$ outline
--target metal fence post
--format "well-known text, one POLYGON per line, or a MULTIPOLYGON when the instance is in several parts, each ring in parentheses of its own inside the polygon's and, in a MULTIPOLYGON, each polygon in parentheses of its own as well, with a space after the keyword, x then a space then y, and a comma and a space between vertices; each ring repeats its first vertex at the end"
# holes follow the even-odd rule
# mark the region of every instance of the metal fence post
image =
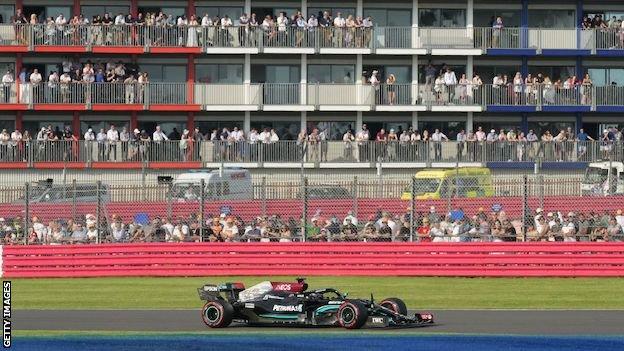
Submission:
POLYGON ((303 210, 301 224, 302 239, 304 242, 307 241, 307 236, 306 229, 307 223, 308 201, 307 190, 308 192, 308 179, 309 178, 305 177, 302 180, 301 188, 303 210))
POLYGON ((352 184, 353 204, 353 215, 356 219, 357 218, 358 212, 358 180, 357 176, 354 176, 354 179, 352 184))
POLYGON ((539 174, 538 177, 538 186, 539 190, 538 192, 539 196, 539 200, 540 204, 539 206, 543 211, 544 209, 544 189, 545 191, 544 183, 544 179, 543 174, 539 174))
POLYGON ((172 182, 168 182, 167 187, 168 187, 167 194, 167 219, 170 221, 172 221, 172 210, 173 212, 172 205, 172 182))
POLYGON ((24 244, 28 244, 29 229, 30 223, 30 211, 29 213, 30 207, 30 185, 27 181, 24 188, 25 207, 24 226, 23 230, 24 240, 24 244))
POLYGON ((199 202, 200 200, 199 207, 200 212, 199 214, 199 218, 200 242, 203 242, 204 234, 204 227, 205 223, 204 218, 204 214, 205 186, 205 180, 201 178, 200 183, 200 197, 199 202))
POLYGON ((262 177, 261 186, 261 210, 262 216, 267 216, 267 194, 266 189, 267 185, 266 181, 266 177, 262 177))
POLYGON ((76 209, 76 198, 77 196, 76 191, 77 193, 76 179, 73 179, 72 182, 72 219, 76 220, 75 219, 77 218, 76 209))
POLYGON ((523 204, 522 215, 523 237, 523 241, 527 241, 528 219, 527 217, 529 213, 528 194, 529 190, 528 185, 528 176, 525 174, 523 177, 523 204))
POLYGON ((98 180, 96 183, 97 204, 96 211, 96 226, 97 234, 96 243, 100 244, 101 240, 101 215, 101 187, 102 183, 98 180))
POLYGON ((416 222, 415 219, 416 210, 415 212, 416 202, 416 180, 415 176, 411 176, 411 195, 410 199, 411 203, 410 208, 410 242, 414 242, 414 232, 416 222))

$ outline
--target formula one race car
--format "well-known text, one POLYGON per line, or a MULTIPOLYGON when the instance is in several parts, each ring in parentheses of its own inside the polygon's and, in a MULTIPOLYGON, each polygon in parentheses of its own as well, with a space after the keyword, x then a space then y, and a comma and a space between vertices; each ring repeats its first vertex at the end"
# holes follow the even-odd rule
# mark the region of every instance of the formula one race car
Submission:
POLYGON ((371 294, 371 300, 357 299, 348 299, 346 294, 330 288, 307 291, 308 285, 303 278, 298 278, 295 283, 265 281, 246 289, 242 283, 226 283, 219 285, 207 284, 198 289, 200 299, 206 301, 202 311, 202 319, 207 326, 213 328, 228 327, 233 321, 250 325, 257 324, 284 324, 308 326, 341 326, 348 329, 357 329, 366 325, 379 327, 400 326, 416 326, 434 324, 433 316, 429 313, 417 313, 413 316, 408 316, 408 311, 404 302, 397 298, 388 298, 376 304, 371 294))

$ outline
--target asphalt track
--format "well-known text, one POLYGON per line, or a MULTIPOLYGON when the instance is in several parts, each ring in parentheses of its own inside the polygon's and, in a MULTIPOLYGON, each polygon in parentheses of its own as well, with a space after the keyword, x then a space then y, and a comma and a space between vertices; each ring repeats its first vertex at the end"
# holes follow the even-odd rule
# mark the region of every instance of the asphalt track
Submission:
MULTIPOLYGON (((446 310, 437 311, 433 311, 436 321, 436 325, 420 328, 382 329, 387 332, 408 333, 469 333, 503 335, 624 335, 624 311, 592 310, 446 310)), ((199 308, 195 310, 13 310, 12 322, 14 330, 120 331, 155 332, 192 332, 207 331, 201 320, 199 308)), ((252 331, 274 333, 285 330, 277 327, 248 327, 239 325, 223 330, 224 332, 241 333, 248 333, 252 331)), ((296 332, 318 331, 318 328, 287 328, 296 332)))

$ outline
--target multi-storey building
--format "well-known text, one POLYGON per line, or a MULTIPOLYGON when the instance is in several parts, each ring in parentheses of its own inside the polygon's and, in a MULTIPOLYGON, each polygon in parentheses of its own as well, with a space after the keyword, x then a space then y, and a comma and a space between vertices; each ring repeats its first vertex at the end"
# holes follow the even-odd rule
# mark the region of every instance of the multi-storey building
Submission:
POLYGON ((107 129, 110 124, 153 131, 157 123, 166 131, 199 128, 204 134, 219 128, 237 126, 243 130, 275 128, 281 140, 293 140, 303 128, 309 131, 318 126, 328 130, 331 139, 340 140, 347 129, 359 130, 366 123, 373 137, 379 129, 440 129, 451 137, 461 130, 518 128, 524 132, 582 128, 595 138, 608 126, 624 127, 624 62, 624 27, 582 29, 583 16, 602 15, 607 21, 624 19, 624 4, 617 1, 534 1, 448 0, 441 2, 417 0, 290 1, 116 0, 104 3, 98 0, 0 0, 0 66, 15 73, 16 83, 5 86, 0 107, 0 128, 36 131, 45 126, 71 126, 74 134, 82 136, 88 127, 107 129), (64 61, 95 62, 123 62, 140 72, 149 72, 149 85, 134 84, 130 94, 125 84, 68 84, 63 90, 43 84, 39 88, 17 82, 20 71, 38 69, 44 79, 64 61), (175 16, 196 14, 200 23, 204 15, 232 18, 233 27, 81 26, 14 25, 9 21, 19 8, 27 17, 35 13, 39 18, 82 15, 90 19, 95 15, 161 12, 175 16), (266 15, 292 14, 300 10, 305 18, 327 11, 335 15, 371 17, 374 26, 363 28, 240 28, 238 20, 243 13, 255 13, 261 22, 266 15), (430 63, 436 76, 445 66, 454 71, 458 81, 464 74, 470 83, 439 87, 431 77, 430 63), (581 80, 588 73, 593 85, 566 87, 563 82, 571 75, 581 80), (524 80, 528 75, 549 77, 552 83, 527 87, 524 80), (508 86, 492 85, 497 74, 508 75, 508 86), (374 71, 382 84, 371 85, 369 80, 374 71), (472 84, 474 75, 480 75, 483 85, 472 84), (503 22, 502 29, 491 22, 499 16, 503 22), (390 75, 396 76, 395 84, 384 84, 390 75), (513 81, 517 71, 522 77, 521 85, 513 81))

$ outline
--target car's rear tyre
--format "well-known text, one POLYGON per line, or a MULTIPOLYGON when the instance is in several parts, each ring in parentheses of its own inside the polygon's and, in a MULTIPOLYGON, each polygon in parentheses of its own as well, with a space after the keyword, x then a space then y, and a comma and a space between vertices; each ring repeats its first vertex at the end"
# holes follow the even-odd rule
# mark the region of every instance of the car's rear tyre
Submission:
POLYGON ((229 326, 232 322, 234 311, 233 307, 230 303, 226 301, 219 300, 217 301, 207 301, 202 310, 202 320, 208 327, 213 328, 223 328, 229 326))
POLYGON ((380 305, 393 311, 396 313, 403 315, 407 315, 408 311, 406 305, 403 300, 402 300, 398 298, 386 298, 378 305, 380 305))
POLYGON ((359 329, 365 325, 368 317, 368 310, 366 306, 359 301, 351 300, 347 300, 342 303, 338 311, 338 321, 339 325, 347 329, 359 329))

